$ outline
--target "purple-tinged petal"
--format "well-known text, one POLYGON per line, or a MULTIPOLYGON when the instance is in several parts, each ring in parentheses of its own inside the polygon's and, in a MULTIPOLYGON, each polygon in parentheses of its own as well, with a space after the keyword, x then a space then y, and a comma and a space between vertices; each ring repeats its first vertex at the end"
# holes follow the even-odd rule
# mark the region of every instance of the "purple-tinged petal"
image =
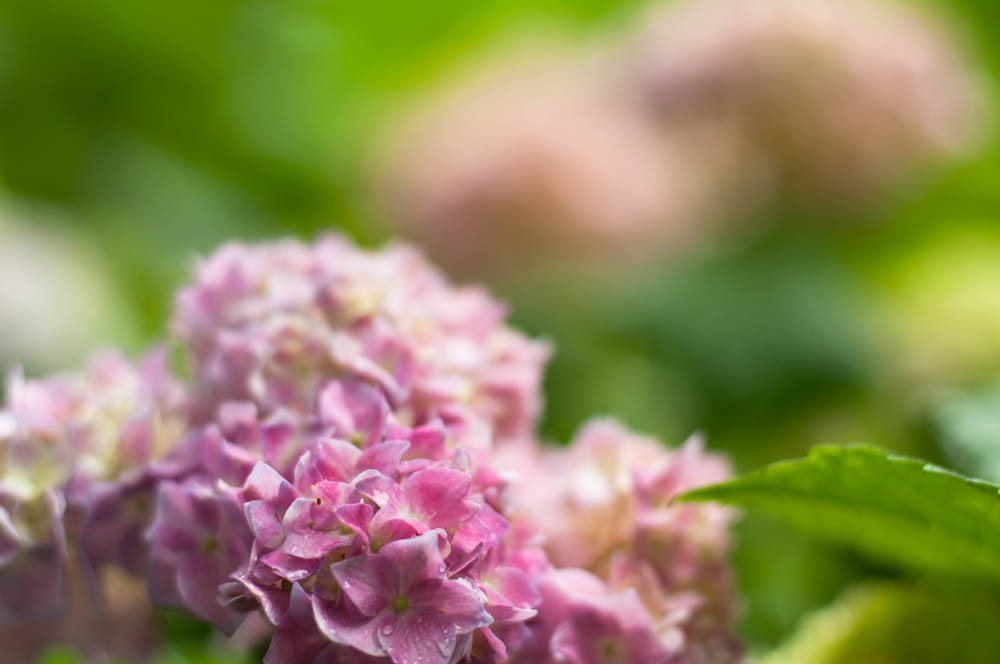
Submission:
POLYGON ((217 558, 206 554, 193 554, 184 557, 178 565, 177 587, 184 604, 198 616, 212 623, 225 633, 232 633, 243 620, 243 614, 221 605, 219 601, 218 592, 220 586, 234 569, 225 569, 226 565, 217 558))
POLYGON ((396 540, 381 547, 379 557, 391 562, 400 572, 400 589, 406 590, 424 580, 443 577, 446 571, 441 549, 448 546, 445 532, 438 530, 434 530, 408 539, 396 540))
POLYGON ((259 561, 283 579, 294 582, 303 581, 317 572, 323 560, 315 558, 302 558, 290 554, 283 547, 262 555, 259 561))
POLYGON ((312 596, 313 613, 316 624, 329 641, 349 646, 371 656, 382 656, 386 654, 376 637, 377 620, 366 617, 361 619, 351 616, 346 607, 329 601, 325 601, 316 595, 312 596))
POLYGON ((292 588, 288 611, 276 630, 264 659, 264 664, 307 664, 313 661, 322 650, 330 645, 326 637, 319 629, 314 618, 309 595, 296 583, 292 588))
POLYGON ((157 495, 157 505, 154 519, 150 531, 154 546, 159 550, 164 552, 183 553, 197 549, 200 544, 199 536, 192 528, 199 525, 193 518, 195 511, 193 504, 194 500, 189 491, 182 485, 172 482, 165 482, 160 485, 157 495))
POLYGON ((351 504, 361 504, 363 501, 363 496, 355 487, 348 483, 333 481, 323 481, 316 484, 314 488, 314 496, 321 499, 317 504, 325 507, 334 508, 344 505, 351 504))
POLYGON ((377 635, 379 642, 395 664, 449 664, 456 646, 456 636, 454 628, 449 619, 437 610, 426 608, 412 608, 400 614, 386 612, 381 618, 377 627, 377 635))
POLYGON ((486 607, 496 623, 509 623, 524 622, 538 615, 538 610, 517 608, 510 605, 498 604, 491 604, 486 607))
POLYGON ((315 530, 310 529, 304 531, 292 532, 288 536, 282 549, 290 555, 307 560, 313 560, 324 558, 332 551, 348 547, 355 541, 354 533, 345 534, 339 531, 315 530))
POLYGON ((197 448, 200 452, 202 464, 212 476, 233 484, 241 484, 252 470, 257 460, 252 452, 240 446, 232 444, 226 440, 215 426, 207 426, 198 436, 197 448))
POLYGON ((374 514, 374 510, 370 505, 363 503, 353 503, 355 504, 342 505, 336 508, 335 512, 338 519, 358 536, 366 547, 370 545, 369 538, 368 529, 374 514))
POLYGON ((406 503, 403 491, 395 481, 374 470, 369 470, 358 475, 353 484, 360 493, 380 507, 390 506, 398 510, 402 509, 406 503))
POLYGON ((382 393, 375 387, 365 382, 350 380, 331 381, 319 395, 318 408, 323 424, 332 428, 338 437, 353 440, 356 436, 361 447, 367 447, 382 438, 388 413, 388 406, 382 393))
POLYGON ((271 505, 263 500, 256 500, 246 503, 244 508, 247 521, 256 539, 264 548, 273 549, 278 547, 285 541, 286 535, 282 525, 278 520, 271 505))
POLYGON ((253 599, 264 615, 272 624, 277 625, 282 621, 289 608, 290 593, 279 585, 275 586, 259 583, 244 573, 233 575, 233 581, 226 583, 227 588, 220 587, 220 594, 237 604, 234 608, 238 610, 243 610, 243 602, 247 599, 253 599))
POLYGON ((392 440, 370 446, 358 458, 355 468, 356 472, 373 469, 388 477, 392 477, 403 455, 411 444, 404 440, 392 440))
POLYGON ((482 543, 477 543, 475 547, 471 551, 467 551, 453 548, 447 560, 448 572, 448 576, 454 576, 464 571, 479 559, 482 554, 483 548, 482 543))
POLYGON ((356 468, 362 453, 359 448, 346 441, 336 438, 321 438, 315 445, 313 451, 315 462, 315 466, 319 473, 321 480, 331 480, 341 482, 351 482, 357 473, 356 468))
POLYGON ((447 468, 428 468, 412 474, 404 480, 402 487, 411 509, 425 518, 428 527, 455 530, 472 518, 480 507, 467 499, 472 480, 467 473, 447 468))
POLYGON ((466 633, 487 625, 493 622, 493 618, 485 608, 486 598, 484 594, 467 583, 460 580, 436 579, 425 580, 413 587, 407 595, 411 607, 424 607, 436 609, 446 615, 458 633, 466 633))
POLYGON ((377 549, 393 541, 411 538, 424 529, 423 524, 415 524, 410 520, 404 518, 392 507, 387 505, 375 512, 368 526, 371 547, 377 549))
POLYGON ((283 513, 296 497, 294 487, 267 463, 259 462, 253 468, 244 485, 244 496, 247 501, 256 500, 264 500, 272 503, 276 512, 283 513))
POLYGON ((533 579, 527 574, 513 566, 502 566, 494 569, 488 574, 480 578, 480 583, 490 600, 494 604, 508 604, 514 607, 525 609, 537 607, 541 601, 541 596, 533 579))
POLYGON ((360 555, 331 565, 330 569, 343 591, 344 595, 361 614, 368 617, 374 616, 399 594, 400 588, 400 572, 396 567, 393 560, 381 555, 360 555))
POLYGON ((633 591, 605 598, 600 605, 580 602, 570 607, 567 619, 556 629, 551 642, 552 653, 569 664, 667 664, 672 657, 656 636, 650 617, 633 591))
POLYGON ((491 549, 499 545, 510 528, 509 522, 488 505, 484 504, 469 521, 456 531, 452 539, 452 549, 465 556, 477 549, 491 549))

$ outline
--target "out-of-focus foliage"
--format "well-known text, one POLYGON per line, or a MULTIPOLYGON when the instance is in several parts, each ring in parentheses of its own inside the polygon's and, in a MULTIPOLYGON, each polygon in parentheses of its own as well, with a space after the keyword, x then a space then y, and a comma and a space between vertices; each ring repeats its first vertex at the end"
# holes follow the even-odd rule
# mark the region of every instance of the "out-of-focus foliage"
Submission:
POLYGON ((884 664, 910 664, 914 662, 947 662, 955 664, 976 664, 993 660, 1000 645, 1000 636, 995 628, 1000 616, 1000 606, 995 597, 970 588, 950 588, 932 584, 920 585, 878 583, 850 589, 831 606, 809 616, 789 642, 778 650, 760 660, 760 664, 856 664, 860 662, 884 664))
POLYGON ((941 442, 945 457, 955 466, 967 472, 994 482, 1000 481, 1000 385, 992 383, 979 390, 961 394, 954 394, 943 400, 932 413, 931 421, 941 442))

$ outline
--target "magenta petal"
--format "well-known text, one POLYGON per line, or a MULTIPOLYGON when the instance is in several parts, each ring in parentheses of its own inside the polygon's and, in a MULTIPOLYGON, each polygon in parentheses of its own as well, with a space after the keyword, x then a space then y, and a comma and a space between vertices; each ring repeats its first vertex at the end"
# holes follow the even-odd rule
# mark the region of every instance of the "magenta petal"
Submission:
POLYGON ((389 407, 381 392, 369 383, 353 380, 339 380, 329 383, 320 393, 318 406, 321 418, 325 425, 333 428, 339 437, 346 438, 360 434, 362 438, 361 442, 365 447, 380 439, 384 430, 389 407))
POLYGON ((625 605, 635 602, 635 606, 614 607, 615 601, 607 602, 601 607, 585 604, 577 604, 571 608, 567 619, 556 629, 551 642, 552 652, 563 661, 573 664, 592 664, 600 662, 612 662, 624 664, 666 664, 671 659, 670 654, 657 639, 650 619, 634 596, 626 599, 625 605), (628 614, 638 610, 643 613, 645 619, 642 623, 626 627, 617 608, 623 608, 628 614))
POLYGON ((213 476, 234 484, 241 484, 252 470, 256 460, 255 456, 244 448, 231 444, 224 439, 216 427, 211 426, 206 428, 198 441, 197 446, 200 450, 203 465, 213 476))
POLYGON ((541 600, 541 596, 536 585, 529 575, 514 567, 504 566, 495 569, 483 583, 492 602, 501 603, 508 603, 515 607, 525 609, 537 607, 541 600), (496 591, 500 597, 495 597, 491 591, 496 591))
POLYGON ((223 570, 224 563, 217 558, 204 554, 193 554, 184 557, 178 566, 177 587, 181 597, 187 607, 200 617, 213 623, 225 633, 232 633, 243 620, 243 614, 221 605, 218 594, 219 587, 233 570, 223 570))
POLYGON ((295 491, 289 482, 270 466, 263 462, 257 462, 244 484, 244 495, 246 500, 263 500, 271 502, 274 506, 276 512, 283 513, 295 498, 295 491))
POLYGON ((365 546, 369 545, 368 527, 372 520, 374 514, 374 510, 370 505, 363 503, 354 503, 356 504, 342 505, 336 508, 336 517, 346 526, 354 531, 357 536, 361 539, 365 546))
POLYGON ((162 482, 158 489, 155 515, 150 532, 155 547, 164 551, 182 553, 196 549, 200 543, 196 533, 191 530, 198 525, 193 521, 194 507, 194 499, 186 488, 174 482, 162 482))
POLYGON ((403 490, 412 509, 420 515, 424 516, 429 527, 455 530, 474 516, 479 507, 471 504, 466 500, 471 484, 471 479, 467 473, 448 468, 438 468, 432 467, 417 472, 406 478, 403 483, 403 490))
MULTIPOLYGON (((244 588, 245 593, 254 598, 267 619, 273 624, 277 625, 282 622, 290 607, 289 602, 289 593, 279 587, 274 587, 258 583, 244 574, 237 574, 232 577, 234 581, 244 588)), ((291 596, 294 600, 295 593, 294 586, 291 596)))
POLYGON ((395 664, 449 664, 456 645, 456 635, 449 619, 437 610, 426 608, 413 608, 401 614, 386 612, 378 622, 377 635, 379 642, 395 664))
POLYGON ((321 498, 323 503, 327 503, 329 506, 334 507, 342 505, 362 502, 363 498, 362 494, 350 484, 337 481, 323 481, 316 484, 314 488, 316 497, 321 498))
POLYGON ((283 548, 288 554, 307 560, 324 558, 332 551, 350 546, 356 537, 353 533, 345 534, 339 531, 310 530, 289 533, 283 548))
POLYGON ((350 646, 366 654, 374 656, 382 656, 386 653, 378 642, 376 635, 377 619, 368 618, 358 619, 350 616, 345 607, 324 600, 313 594, 312 601, 312 606, 315 622, 326 638, 335 643, 350 646))
POLYGON ((423 528, 422 524, 415 525, 408 520, 402 518, 397 511, 390 506, 386 506, 375 512, 368 526, 371 543, 376 547, 393 541, 406 539, 415 536, 423 528))
POLYGON ((356 474, 356 466, 362 453, 357 447, 348 442, 335 438, 324 438, 317 441, 314 450, 316 460, 315 464, 320 474, 322 479, 343 482, 350 482, 356 474))
POLYGON ((348 601, 363 615, 370 617, 375 615, 385 607, 387 603, 397 596, 400 588, 400 577, 399 572, 391 560, 381 555, 361 555, 344 560, 331 566, 330 569, 348 601))
POLYGON ((434 578, 423 582, 412 588, 408 595, 411 606, 434 608, 445 614, 458 633, 466 633, 487 625, 493 622, 493 618, 485 609, 486 598, 480 591, 461 581, 434 578))
POLYGON ((281 545, 285 538, 285 533, 281 523, 277 519, 270 504, 262 500, 253 500, 244 506, 245 516, 254 536, 261 545, 268 549, 274 549, 281 545))
POLYGON ((297 530, 305 529, 313 519, 312 508, 316 505, 313 500, 306 498, 297 498, 286 510, 282 519, 281 526, 285 531, 290 533, 297 530))
POLYGON ((487 662, 505 662, 509 659, 506 645, 490 628, 482 628, 476 633, 481 635, 484 644, 484 648, 487 662))
POLYGON ((367 470, 356 477, 353 483, 355 487, 360 493, 380 507, 391 506, 400 510, 404 504, 404 497, 400 486, 393 480, 374 470, 367 470))
POLYGON ((289 608, 277 629, 263 660, 264 664, 300 664, 312 662, 318 653, 330 644, 328 640, 318 628, 313 616, 312 606, 308 594, 296 583, 292 588, 289 608))
POLYGON ((400 587, 406 589, 426 579, 443 577, 446 570, 441 550, 442 545, 447 547, 447 540, 442 530, 435 530, 407 539, 396 540, 385 545, 380 549, 379 556, 389 561, 397 567, 402 577, 400 587))
POLYGON ((264 565, 283 579, 294 582, 303 581, 317 572, 322 561, 315 558, 298 557, 289 553, 282 547, 264 555, 259 559, 264 565))
POLYGON ((356 471, 361 471, 371 469, 376 470, 382 474, 389 477, 393 476, 402 456, 411 444, 404 440, 394 440, 371 446, 361 454, 357 462, 356 471))
POLYGON ((514 623, 527 621, 539 614, 537 609, 523 609, 504 604, 491 604, 486 607, 496 623, 514 623))

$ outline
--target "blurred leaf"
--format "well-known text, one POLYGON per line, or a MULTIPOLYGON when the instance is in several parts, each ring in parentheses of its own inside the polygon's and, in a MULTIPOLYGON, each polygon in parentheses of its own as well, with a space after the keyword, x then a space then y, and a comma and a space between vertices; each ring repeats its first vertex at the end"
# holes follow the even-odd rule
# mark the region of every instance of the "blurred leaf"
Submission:
POLYGON ((82 659, 74 652, 70 649, 62 647, 55 647, 48 650, 37 660, 37 664, 82 664, 82 659))
POLYGON ((1000 620, 1000 606, 996 598, 963 588, 926 588, 879 584, 852 589, 832 605, 807 617, 793 637, 778 650, 759 660, 759 664, 908 664, 915 662, 948 662, 952 664, 976 664, 995 660, 1000 648, 1000 633, 994 628, 1000 620))
POLYGON ((954 397, 943 402, 933 412, 931 418, 944 453, 951 463, 964 470, 994 481, 1000 481, 1000 384, 995 384, 980 392, 954 397))
POLYGON ((919 460, 896 456, 869 446, 858 445, 845 447, 823 446, 814 448, 806 458, 779 462, 721 484, 686 493, 685 500, 713 500, 763 511, 810 533, 836 541, 875 556, 910 567, 965 576, 988 577, 1000 581, 1000 498, 997 487, 984 481, 970 479, 919 460))
POLYGON ((739 595, 745 599, 738 632, 752 650, 765 650, 778 645, 795 629, 802 617, 831 603, 845 587, 858 583, 866 576, 878 571, 851 552, 828 546, 825 542, 809 537, 782 523, 762 515, 752 514, 740 520, 733 528, 735 546, 731 556, 737 579, 739 595), (781 565, 775 565, 775 554, 780 551, 781 565))

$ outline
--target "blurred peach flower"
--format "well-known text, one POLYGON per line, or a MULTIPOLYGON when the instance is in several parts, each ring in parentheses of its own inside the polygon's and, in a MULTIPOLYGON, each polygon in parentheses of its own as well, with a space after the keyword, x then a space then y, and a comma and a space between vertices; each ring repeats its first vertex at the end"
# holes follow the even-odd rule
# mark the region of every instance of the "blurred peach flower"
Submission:
POLYGON ((380 154, 378 181, 390 220, 429 246, 431 254, 460 271, 482 272, 490 268, 530 265, 534 260, 612 255, 647 250, 651 243, 675 240, 689 231, 683 220, 693 192, 689 171, 664 148, 658 132, 618 87, 605 58, 545 51, 506 59, 500 64, 485 68, 424 105, 395 127, 380 154))
POLYGON ((984 114, 982 85, 941 18, 914 9, 870 0, 698 0, 658 7, 644 20, 629 49, 628 75, 642 103, 655 115, 666 133, 711 137, 711 143, 730 147, 729 175, 721 178, 730 186, 769 184, 774 194, 802 200, 863 200, 902 180, 933 160, 962 155, 982 136, 984 114))

